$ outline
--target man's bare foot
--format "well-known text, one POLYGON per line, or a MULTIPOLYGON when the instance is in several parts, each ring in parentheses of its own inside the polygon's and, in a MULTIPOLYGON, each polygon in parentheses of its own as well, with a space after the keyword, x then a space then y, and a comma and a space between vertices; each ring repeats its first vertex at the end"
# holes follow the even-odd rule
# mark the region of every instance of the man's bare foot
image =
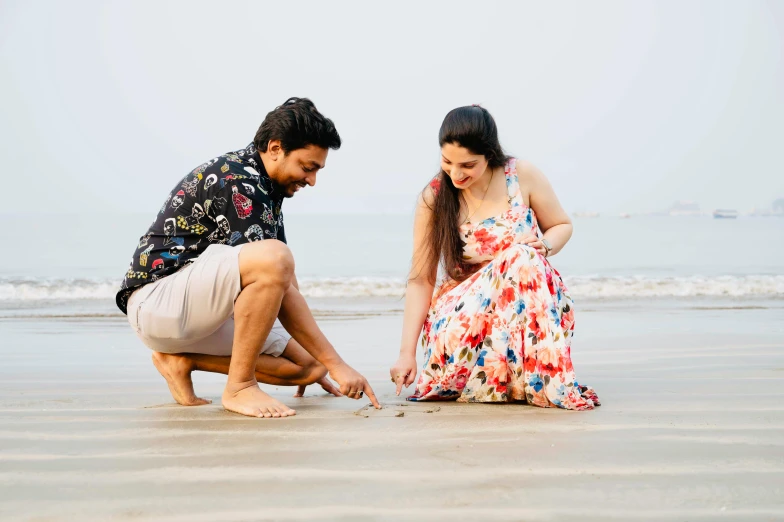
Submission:
POLYGON ((257 383, 251 382, 239 384, 227 384, 222 397, 222 403, 225 409, 248 416, 270 418, 286 417, 295 415, 296 411, 290 408, 263 392, 259 387, 257 383))
POLYGON ((179 355, 165 354, 157 352, 153 352, 152 359, 154 365, 165 379, 172 395, 176 402, 182 405, 191 406, 210 404, 211 400, 200 398, 195 395, 191 375, 193 369, 192 362, 185 357, 179 355))

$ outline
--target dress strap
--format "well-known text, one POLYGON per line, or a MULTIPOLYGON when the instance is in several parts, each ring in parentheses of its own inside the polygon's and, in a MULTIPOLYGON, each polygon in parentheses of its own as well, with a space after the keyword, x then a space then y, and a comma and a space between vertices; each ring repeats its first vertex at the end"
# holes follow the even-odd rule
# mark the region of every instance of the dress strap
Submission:
POLYGON ((509 202, 511 207, 524 206, 520 189, 516 166, 517 158, 510 158, 505 166, 505 172, 509 202))

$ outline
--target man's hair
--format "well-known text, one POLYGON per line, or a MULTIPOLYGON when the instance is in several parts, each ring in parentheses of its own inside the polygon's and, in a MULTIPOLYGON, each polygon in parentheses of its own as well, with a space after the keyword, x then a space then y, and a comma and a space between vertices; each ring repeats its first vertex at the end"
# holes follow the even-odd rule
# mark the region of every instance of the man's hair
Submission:
POLYGON ((254 138, 255 147, 260 152, 266 152, 270 140, 280 140, 282 149, 286 153, 312 145, 327 149, 339 149, 341 145, 341 140, 333 122, 318 111, 312 101, 306 98, 291 97, 266 115, 254 138))

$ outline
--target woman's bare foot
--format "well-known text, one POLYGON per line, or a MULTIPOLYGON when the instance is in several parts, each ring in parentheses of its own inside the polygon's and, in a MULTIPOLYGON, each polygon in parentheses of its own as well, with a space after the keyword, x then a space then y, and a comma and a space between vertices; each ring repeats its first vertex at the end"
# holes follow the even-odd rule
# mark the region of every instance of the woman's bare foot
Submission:
POLYGON ((165 379, 172 395, 176 402, 182 405, 191 406, 210 404, 211 400, 199 398, 195 394, 191 377, 191 373, 193 370, 193 363, 183 356, 153 352, 152 359, 154 365, 165 379))
POLYGON ((228 383, 222 397, 222 403, 225 409, 248 416, 270 418, 286 417, 295 415, 296 411, 266 394, 259 388, 257 383, 251 381, 247 383, 234 384, 228 383))

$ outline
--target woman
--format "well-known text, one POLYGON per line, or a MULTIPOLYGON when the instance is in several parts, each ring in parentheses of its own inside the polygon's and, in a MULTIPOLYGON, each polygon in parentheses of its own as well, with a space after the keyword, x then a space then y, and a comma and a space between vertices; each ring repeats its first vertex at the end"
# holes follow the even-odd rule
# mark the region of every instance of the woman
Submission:
POLYGON ((572 225, 545 176, 531 164, 505 156, 499 143, 495 122, 487 110, 478 106, 454 108, 446 117, 440 129, 441 171, 419 197, 415 220, 413 264, 407 289, 400 358, 389 371, 398 391, 414 382, 417 373, 416 344, 421 334, 426 359, 411 400, 457 400, 461 402, 500 402, 525 401, 536 406, 583 410, 600 405, 594 390, 576 383, 569 353, 574 324, 573 303, 558 272, 549 264, 548 258, 561 250, 572 235, 572 225), (445 274, 436 290, 439 261, 445 274))

